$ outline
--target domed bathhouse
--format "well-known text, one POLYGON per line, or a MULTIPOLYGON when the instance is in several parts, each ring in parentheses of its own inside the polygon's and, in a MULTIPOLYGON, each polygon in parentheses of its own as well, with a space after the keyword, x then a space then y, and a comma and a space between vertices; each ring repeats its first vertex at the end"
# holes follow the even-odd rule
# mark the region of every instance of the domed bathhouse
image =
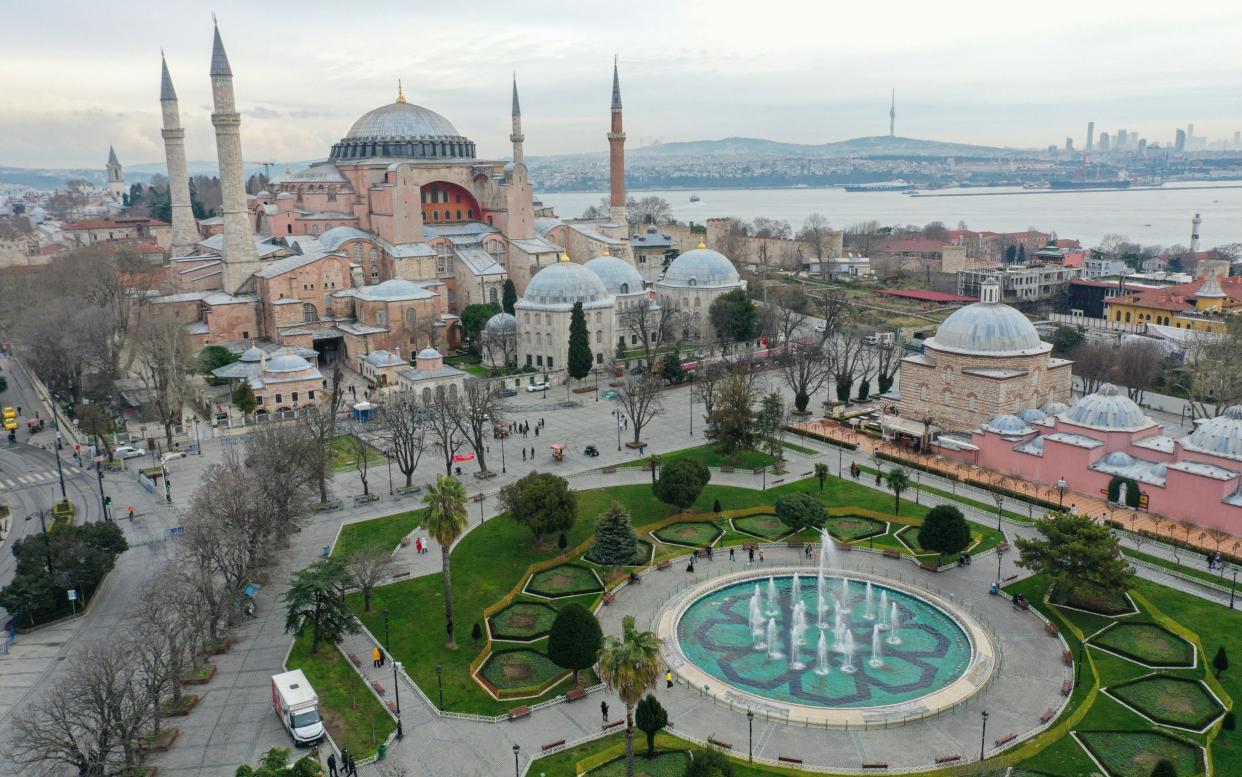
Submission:
MULTIPOLYGON (((900 415, 906 421, 930 419, 939 430, 966 432, 977 427, 981 421, 1006 415, 1013 416, 1051 402, 1067 402, 1071 395, 1071 361, 1051 357, 1052 345, 1041 340, 1034 326, 1020 311, 1000 302, 1000 285, 992 278, 981 285, 981 301, 956 310, 938 328, 934 336, 924 342, 923 353, 903 358, 899 369, 900 415)), ((1035 419, 1015 418, 1025 424, 1035 419)))
POLYGON ((553 371, 566 368, 571 314, 574 303, 581 303, 586 319, 589 340, 596 365, 601 366, 614 347, 615 299, 598 275, 586 266, 571 262, 566 253, 560 262, 543 268, 534 276, 515 306, 518 331, 518 364, 553 371))
POLYGON ((315 364, 316 353, 311 349, 291 347, 280 348, 270 353, 252 345, 242 353, 239 361, 212 370, 213 377, 226 380, 232 384, 246 382, 254 392, 257 403, 256 412, 265 413, 289 411, 315 402, 323 389, 323 377, 315 364))
POLYGON ((994 417, 980 424, 967 438, 956 434, 942 435, 933 446, 936 454, 1056 487, 1063 479, 1066 489, 1065 508, 1073 506, 1074 492, 1106 496, 1120 507, 1145 509, 1203 526, 1236 533, 1242 530, 1242 406, 1227 407, 1220 416, 1197 421, 1195 430, 1179 439, 1171 436, 1121 389, 1106 383, 1094 393, 1082 397, 1066 408, 1046 405, 1035 411, 994 417))
POLYGON ((708 313, 711 305, 717 298, 733 290, 745 288, 745 282, 741 280, 733 264, 727 256, 700 243, 698 248, 680 254, 669 266, 663 277, 654 284, 657 302, 662 306, 681 310, 687 314, 689 326, 701 339, 710 340, 716 338, 708 313))

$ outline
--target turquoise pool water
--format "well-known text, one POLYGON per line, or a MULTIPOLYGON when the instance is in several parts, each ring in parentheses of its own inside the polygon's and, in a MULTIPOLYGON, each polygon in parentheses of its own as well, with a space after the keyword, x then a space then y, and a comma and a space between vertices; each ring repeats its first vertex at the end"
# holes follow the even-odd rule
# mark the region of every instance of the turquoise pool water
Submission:
POLYGON ((930 602, 896 589, 873 583, 869 610, 865 581, 851 578, 846 592, 843 577, 825 577, 824 647, 821 651, 816 577, 801 578, 798 600, 792 597, 792 576, 774 577, 770 590, 768 578, 744 581, 706 594, 688 607, 677 624, 677 637, 684 655, 707 674, 740 690, 778 701, 811 706, 850 708, 894 705, 928 695, 953 683, 967 671, 973 654, 968 637, 954 619, 930 602), (796 602, 802 601, 807 625, 802 643, 790 652, 796 602), (873 662, 874 625, 880 624, 878 664, 873 662), (758 585, 759 618, 753 618, 751 605, 758 585), (767 641, 769 633, 776 637, 774 651, 767 641), (895 615, 896 629, 884 628, 895 615), (879 612, 882 597, 888 604, 884 613, 879 612))

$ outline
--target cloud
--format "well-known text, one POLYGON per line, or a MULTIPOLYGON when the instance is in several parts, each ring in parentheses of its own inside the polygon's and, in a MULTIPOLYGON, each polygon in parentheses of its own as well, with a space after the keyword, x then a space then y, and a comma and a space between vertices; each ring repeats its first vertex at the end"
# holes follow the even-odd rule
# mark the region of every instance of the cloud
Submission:
POLYGON ((275 119, 280 118, 284 115, 280 112, 263 106, 255 106, 246 111, 249 116, 259 119, 275 119))

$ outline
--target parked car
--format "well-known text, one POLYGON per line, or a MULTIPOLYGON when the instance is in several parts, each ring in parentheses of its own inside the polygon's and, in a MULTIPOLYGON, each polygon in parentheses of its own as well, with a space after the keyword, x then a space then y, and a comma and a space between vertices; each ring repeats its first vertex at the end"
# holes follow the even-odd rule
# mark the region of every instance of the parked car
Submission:
POLYGON ((173 452, 169 452, 162 455, 160 460, 161 464, 165 464, 171 460, 186 458, 187 453, 180 451, 175 451, 173 452))
POLYGON ((547 383, 543 382, 533 383, 527 386, 526 390, 531 393, 543 391, 546 391, 549 387, 547 383))
POLYGON ((502 397, 512 397, 517 396, 517 390, 510 388, 506 387, 499 390, 499 395, 502 397))
POLYGON ((146 455, 146 451, 142 449, 131 446, 120 446, 114 450, 114 454, 115 458, 124 460, 132 458, 141 457, 146 455))

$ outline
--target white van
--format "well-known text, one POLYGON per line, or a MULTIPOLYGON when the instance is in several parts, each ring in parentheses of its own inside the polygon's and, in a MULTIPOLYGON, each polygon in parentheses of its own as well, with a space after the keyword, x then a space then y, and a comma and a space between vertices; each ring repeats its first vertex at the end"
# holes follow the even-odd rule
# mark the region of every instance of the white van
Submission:
POLYGON ((325 731, 319 711, 317 695, 301 669, 272 676, 272 696, 274 709, 297 746, 311 746, 324 738, 325 731))

